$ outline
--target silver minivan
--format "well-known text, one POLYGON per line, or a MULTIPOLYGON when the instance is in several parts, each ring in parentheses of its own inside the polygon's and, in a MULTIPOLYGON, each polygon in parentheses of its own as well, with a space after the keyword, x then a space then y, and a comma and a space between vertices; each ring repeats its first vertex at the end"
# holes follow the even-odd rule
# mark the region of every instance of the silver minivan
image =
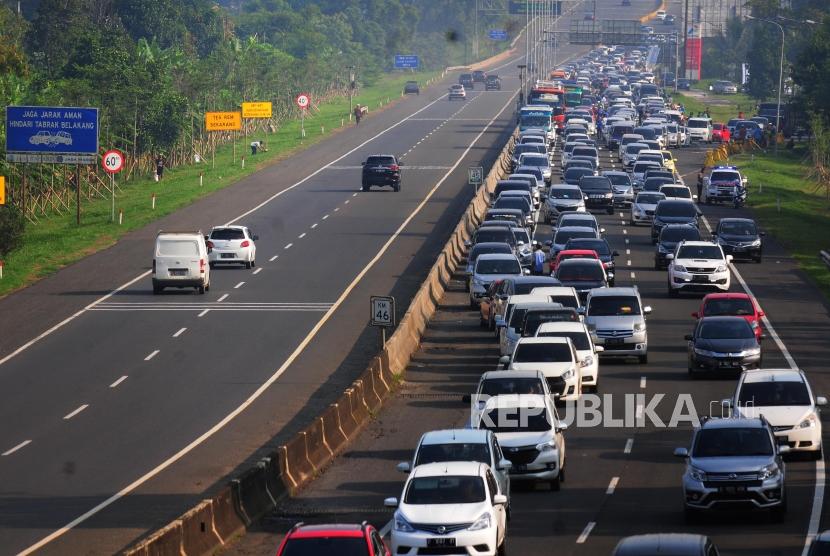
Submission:
POLYGON ((183 288, 188 287, 195 288, 201 295, 210 289, 210 268, 208 260, 208 248, 202 231, 176 232, 159 231, 156 238, 152 268, 152 278, 153 294, 160 294, 165 287, 183 288))
POLYGON ((642 305, 639 293, 636 287, 612 287, 590 290, 585 305, 585 323, 590 331, 595 344, 604 348, 602 356, 636 356, 641 364, 647 363, 648 342, 645 315, 651 314, 651 307, 642 305))

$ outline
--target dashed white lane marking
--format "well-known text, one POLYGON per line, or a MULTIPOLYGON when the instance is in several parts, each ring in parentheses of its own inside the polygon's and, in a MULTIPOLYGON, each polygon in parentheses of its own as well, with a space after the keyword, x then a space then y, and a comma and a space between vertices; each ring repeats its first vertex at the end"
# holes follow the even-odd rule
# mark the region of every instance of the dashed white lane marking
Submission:
POLYGON ((197 316, 198 317, 202 317, 208 313, 209 311, 209 309, 204 309, 204 310, 200 312, 197 316))
POLYGON ((172 335, 173 338, 177 338, 188 329, 186 327, 182 327, 172 335))
POLYGON ((358 195, 357 191, 356 193, 353 193, 352 197, 356 197, 358 195))
POLYGON ((622 212, 620 212, 619 215, 621 219, 624 219, 624 213, 622 212))
POLYGON ((624 454, 630 454, 632 450, 633 446, 634 440, 633 438, 629 438, 626 442, 624 449, 624 454))
POLYGON ((630 249, 626 249, 626 255, 631 255, 631 253, 630 249))
POLYGON ((288 243, 288 244, 284 246, 284 248, 285 250, 290 249, 293 245, 293 243, 288 243))
POLYGON ((159 352, 160 354, 160 350, 157 349, 152 352, 144 358, 145 361, 149 361, 155 357, 159 352))
POLYGON ((217 303, 224 301, 229 295, 230 294, 224 293, 217 301, 217 303))
POLYGON ((118 379, 111 384, 110 383, 109 388, 115 388, 128 378, 128 376, 127 375, 123 375, 118 379))
POLYGON ((308 233, 305 232, 301 233, 298 237, 298 239, 300 239, 304 238, 307 234, 308 233))
POLYGON ((311 229, 315 229, 318 225, 318 223, 314 223, 311 227, 311 229))
POLYGON ((328 214, 327 214, 323 216, 321 220, 324 220, 328 219, 330 215, 328 214))
POLYGON ((278 255, 276 255, 272 256, 269 260, 269 262, 272 262, 278 258, 278 255))
POLYGON ((243 286, 246 282, 245 281, 241 281, 233 287, 235 288, 233 289, 238 289, 243 286))
POLYGON ((622 231, 624 233, 622 234, 627 234, 627 231, 624 227, 622 231))
POLYGON ((627 238, 625 238, 625 244, 628 245, 629 245, 629 239, 627 238))
POLYGON ((350 203, 350 199, 348 199, 344 201, 344 204, 348 204, 350 203))
POLYGON ((613 477, 610 482, 607 488, 606 492, 607 496, 613 494, 619 482, 619 477, 613 477))
POLYGON ((632 266, 632 262, 629 258, 629 260, 627 260, 627 266, 632 266))
POLYGON ((640 380, 640 388, 645 390, 647 382, 647 377, 643 376, 640 380))
POLYGON ((79 407, 73 411, 63 417, 63 420, 68 420, 72 418, 80 413, 90 406, 88 404, 84 404, 79 407))
POLYGON ((576 544, 584 544, 587 540, 596 523, 592 521, 588 523, 579 536, 576 541, 576 544))
POLYGON ((340 207, 335 207, 334 210, 334 212, 338 212, 340 209, 340 207))
POLYGON ((22 442, 10 449, 0 454, 0 456, 8 456, 14 453, 23 448, 32 442, 33 441, 29 439, 22 442))
POLYGON ((258 268, 251 273, 254 275, 256 275, 262 271, 262 268, 258 268))
POLYGON ((630 277, 633 281, 636 277, 635 272, 632 271, 630 274, 630 277))

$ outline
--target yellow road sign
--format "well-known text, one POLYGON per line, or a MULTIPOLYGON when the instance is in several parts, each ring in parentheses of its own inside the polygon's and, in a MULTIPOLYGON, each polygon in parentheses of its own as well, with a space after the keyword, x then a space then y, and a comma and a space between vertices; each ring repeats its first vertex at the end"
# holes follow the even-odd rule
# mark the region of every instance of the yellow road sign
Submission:
POLYGON ((205 112, 205 127, 207 131, 226 131, 241 130, 241 112, 205 112))
POLYGON ((4 205, 5 203, 5 178, 4 176, 0 176, 0 205, 4 205))
POLYGON ((242 118, 263 118, 267 119, 272 117, 272 102, 242 102, 242 118))

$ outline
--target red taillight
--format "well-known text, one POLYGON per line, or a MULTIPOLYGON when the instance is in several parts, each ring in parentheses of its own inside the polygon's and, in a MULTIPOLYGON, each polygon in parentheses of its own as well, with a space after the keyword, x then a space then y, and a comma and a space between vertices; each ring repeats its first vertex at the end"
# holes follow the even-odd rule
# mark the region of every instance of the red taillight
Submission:
POLYGON ((244 240, 240 245, 240 247, 248 247, 250 246, 250 242, 248 240, 244 240))
POLYGON ((210 241, 207 241, 206 243, 206 247, 209 249, 213 249, 214 248, 214 244, 210 241))
POLYGON ((399 170, 399 166, 395 164, 389 167, 389 169, 393 171, 397 171, 399 170))
POLYGON ((200 259, 200 273, 204 274, 205 272, 205 259, 201 258, 203 259, 200 259))

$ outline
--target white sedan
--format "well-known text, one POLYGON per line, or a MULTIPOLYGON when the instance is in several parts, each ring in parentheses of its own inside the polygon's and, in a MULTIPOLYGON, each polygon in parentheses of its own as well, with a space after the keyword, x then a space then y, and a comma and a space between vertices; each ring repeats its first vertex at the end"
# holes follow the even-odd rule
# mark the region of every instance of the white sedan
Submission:
POLYGON ((218 264, 242 264, 249 269, 255 265, 256 255, 256 249, 255 242, 259 237, 252 234, 251 230, 244 226, 224 226, 212 228, 210 235, 206 237, 209 262, 211 268, 218 264))

